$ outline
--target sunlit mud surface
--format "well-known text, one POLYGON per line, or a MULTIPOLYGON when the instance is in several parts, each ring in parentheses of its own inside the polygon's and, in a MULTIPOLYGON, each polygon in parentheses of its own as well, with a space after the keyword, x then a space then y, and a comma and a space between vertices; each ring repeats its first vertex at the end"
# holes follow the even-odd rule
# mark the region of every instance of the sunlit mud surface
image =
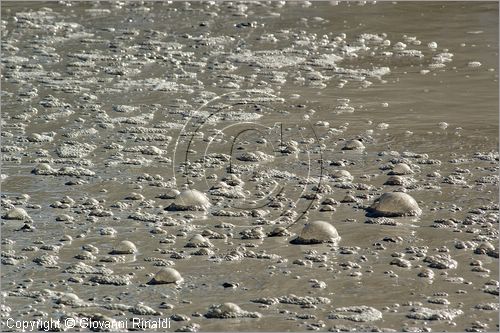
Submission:
POLYGON ((121 330, 142 329, 132 326, 132 319, 169 319, 169 331, 498 331, 498 161, 498 2, 349 3, 215 2, 206 3, 78 2, 2 3, 2 134, 2 216, 1 301, 2 331, 17 330, 8 320, 67 320, 60 330, 89 330, 69 325, 86 318, 103 323, 129 323, 121 330))

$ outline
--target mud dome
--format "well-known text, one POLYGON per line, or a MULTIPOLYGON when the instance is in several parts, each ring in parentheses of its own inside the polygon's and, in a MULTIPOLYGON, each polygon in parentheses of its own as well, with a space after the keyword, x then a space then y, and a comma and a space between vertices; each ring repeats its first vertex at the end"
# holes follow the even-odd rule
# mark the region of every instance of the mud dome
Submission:
MULTIPOLYGON (((169 319, 169 331, 187 332, 248 331, 415 332, 498 331, 499 272, 498 257, 498 98, 498 2, 283 2, 180 2, 176 1, 26 2, 3 1, 1 8, 2 58, 1 168, 1 331, 9 331, 5 320, 90 320, 117 324, 135 317, 142 320, 169 319)), ((60 327, 67 331, 89 331, 83 327, 60 327)))
POLYGON ((422 212, 414 198, 409 195, 405 193, 397 192, 391 192, 389 193, 384 193, 383 195, 376 199, 374 203, 367 209, 370 214, 374 216, 385 216, 389 217, 408 216, 419 216, 422 212))
POLYGON ((162 268, 161 270, 154 275, 153 279, 152 279, 147 283, 152 285, 159 284, 168 284, 173 283, 177 284, 182 283, 184 279, 182 277, 178 271, 172 268, 162 268))
POLYGON ((327 222, 323 221, 314 221, 305 225, 300 234, 296 239, 292 240, 292 243, 299 244, 308 244, 331 243, 337 243, 340 241, 340 237, 337 231, 334 226, 327 222))

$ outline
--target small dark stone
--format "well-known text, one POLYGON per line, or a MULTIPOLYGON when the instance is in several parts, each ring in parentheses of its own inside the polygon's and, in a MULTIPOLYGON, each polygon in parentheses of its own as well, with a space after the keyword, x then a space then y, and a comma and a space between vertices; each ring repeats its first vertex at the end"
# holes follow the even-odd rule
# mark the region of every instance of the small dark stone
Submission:
POLYGON ((20 228, 15 231, 31 232, 35 231, 37 229, 33 226, 28 224, 25 224, 20 228))

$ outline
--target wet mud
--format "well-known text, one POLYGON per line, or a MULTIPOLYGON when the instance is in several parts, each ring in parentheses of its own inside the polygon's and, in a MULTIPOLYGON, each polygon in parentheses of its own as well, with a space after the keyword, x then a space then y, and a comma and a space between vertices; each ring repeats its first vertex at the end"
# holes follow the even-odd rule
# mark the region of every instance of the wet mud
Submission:
MULTIPOLYGON (((132 320, 168 319, 169 331, 451 331, 498 331, 498 245, 498 3, 490 2, 286 2, 6 2, 2 3, 1 226, 1 301, 2 331, 19 331, 7 320, 30 321, 53 319, 75 324, 85 319, 103 323, 129 323, 121 331, 133 330, 132 320)), ((86 329, 79 324, 60 327, 69 331, 86 329)))

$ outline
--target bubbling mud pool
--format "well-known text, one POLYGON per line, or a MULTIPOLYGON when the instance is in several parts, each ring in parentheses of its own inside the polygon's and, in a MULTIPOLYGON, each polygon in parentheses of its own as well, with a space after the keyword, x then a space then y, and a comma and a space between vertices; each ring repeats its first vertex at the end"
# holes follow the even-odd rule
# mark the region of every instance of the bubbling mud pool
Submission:
POLYGON ((108 323, 121 331, 139 329, 165 331, 165 326, 135 327, 136 322, 168 320, 168 331, 498 331, 498 262, 498 4, 493 2, 288 2, 2 2, 2 128, 1 301, 2 331, 19 331, 12 321, 60 320, 65 330, 87 330, 86 322, 108 323))

